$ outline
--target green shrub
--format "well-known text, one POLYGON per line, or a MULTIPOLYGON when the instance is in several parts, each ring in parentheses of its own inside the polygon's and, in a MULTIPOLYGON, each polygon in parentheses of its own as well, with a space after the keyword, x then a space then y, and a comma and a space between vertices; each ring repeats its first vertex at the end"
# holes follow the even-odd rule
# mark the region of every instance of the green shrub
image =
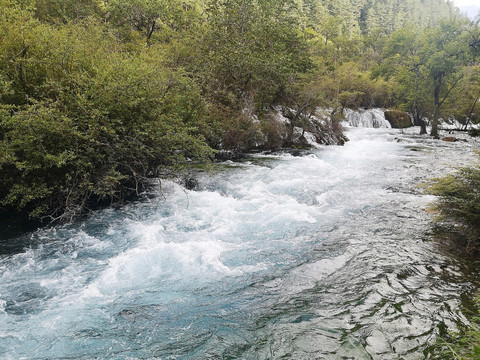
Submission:
POLYGON ((207 107, 196 82, 184 71, 167 67, 160 50, 152 47, 131 55, 95 20, 87 19, 83 22, 69 23, 59 27, 38 22, 30 12, 10 3, 0 3, 0 10, 6 10, 0 19, 4 27, 0 29, 0 139, 0 210, 28 212, 31 217, 54 219, 69 221, 101 203, 118 203, 131 194, 138 193, 151 178, 179 168, 189 162, 208 160, 212 153, 201 133, 205 126, 207 107))
POLYGON ((468 131, 468 132, 471 137, 479 137, 480 135, 480 129, 473 128, 468 131))
POLYGON ((478 251, 480 248, 480 162, 468 167, 461 168, 456 172, 435 180, 433 185, 429 186, 429 193, 439 196, 434 208, 437 212, 437 220, 449 224, 457 226, 465 236, 467 240, 467 251, 478 251))
POLYGON ((434 347, 434 354, 433 359, 476 360, 480 358, 480 293, 478 293, 471 299, 474 303, 470 304, 474 307, 467 315, 470 323, 467 325, 461 325, 458 332, 445 333, 438 338, 434 347))

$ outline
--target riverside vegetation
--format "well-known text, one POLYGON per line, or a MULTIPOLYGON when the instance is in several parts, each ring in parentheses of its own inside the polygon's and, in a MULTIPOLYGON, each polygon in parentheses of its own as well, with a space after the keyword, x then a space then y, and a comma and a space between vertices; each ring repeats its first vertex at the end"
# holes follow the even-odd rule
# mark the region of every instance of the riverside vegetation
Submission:
MULTIPOLYGON (((106 204, 117 204, 143 190, 151 178, 175 174, 193 164, 211 161, 216 150, 248 151, 257 147, 274 148, 291 145, 283 135, 312 117, 318 108, 328 109, 330 115, 323 119, 322 131, 337 133, 342 140, 340 122, 344 108, 381 107, 410 113, 422 132, 426 132, 426 121, 432 126, 431 135, 437 138, 439 121, 457 120, 466 127, 479 122, 480 74, 480 25, 460 15, 451 2, 442 0, 377 1, 373 0, 224 0, 109 0, 0 0, 0 213, 26 212, 30 217, 58 221, 71 221, 93 208, 106 204), (273 112, 280 105, 289 114, 290 124, 280 123, 273 112)), ((479 247, 479 213, 480 169, 476 164, 438 181, 430 190, 440 198, 437 209, 442 222, 455 225, 466 236, 468 249, 476 252, 479 247)), ((472 335, 475 356, 479 354, 478 335, 472 335)))
POLYGON ((108 1, 0 0, 0 211, 28 213, 30 217, 51 220, 70 221, 89 210, 103 204, 117 204, 142 190, 150 178, 175 173, 189 164, 209 161, 217 149, 246 151, 256 147, 273 148, 292 145, 287 139, 294 126, 300 126, 321 107, 330 111, 319 129, 338 135, 339 143, 343 141, 340 124, 344 108, 381 107, 411 112, 418 125, 427 117, 431 119, 435 136, 439 117, 454 117, 466 124, 477 122, 480 65, 476 62, 480 43, 479 25, 459 15, 449 1, 370 1, 284 0, 278 1, 230 0, 226 1, 120 0, 108 1), (279 122, 272 110, 275 105, 290 109, 290 124, 279 122))
MULTIPOLYGON (((442 230, 454 234, 455 242, 465 251, 477 258, 480 250, 480 162, 478 158, 471 166, 459 168, 456 172, 439 179, 435 179, 427 191, 439 197, 433 209, 437 215, 437 220, 442 230)), ((449 334, 446 339, 439 339, 438 346, 444 350, 439 352, 456 359, 471 360, 480 358, 480 292, 473 299, 474 313, 469 315, 470 327, 463 327, 459 334, 449 334)), ((480 156, 478 150, 476 155, 480 156)))

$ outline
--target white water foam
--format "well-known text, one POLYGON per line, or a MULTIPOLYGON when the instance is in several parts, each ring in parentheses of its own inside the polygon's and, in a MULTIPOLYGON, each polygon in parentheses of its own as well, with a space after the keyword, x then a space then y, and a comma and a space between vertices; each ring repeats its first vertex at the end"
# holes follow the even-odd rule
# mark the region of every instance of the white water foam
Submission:
POLYGON ((381 109, 375 108, 377 109, 361 109, 355 110, 349 109, 345 109, 344 112, 346 120, 349 126, 355 127, 374 128, 391 128, 391 125, 385 117, 384 111, 381 109))
MULTIPOLYGON (((404 146, 393 140, 399 134, 387 129, 350 129, 348 136, 352 140, 343 147, 322 148, 313 155, 298 158, 290 156, 257 157, 231 171, 199 177, 199 188, 195 191, 186 190, 171 182, 163 182, 163 191, 156 198, 129 205, 119 211, 101 211, 84 223, 70 227, 59 227, 54 231, 43 230, 34 235, 42 245, 35 245, 21 254, 0 257, 0 320, 0 357, 28 358, 34 353, 39 359, 58 358, 172 358, 180 356, 206 358, 210 354, 219 354, 228 342, 242 345, 254 323, 271 318, 273 328, 277 322, 269 313, 257 315, 261 308, 255 301, 256 289, 266 290, 258 297, 273 302, 299 298, 303 292, 314 292, 319 283, 326 283, 370 246, 361 235, 375 237, 370 228, 348 229, 349 224, 369 220, 366 214, 381 210, 392 200, 404 199, 402 194, 394 195, 388 188, 399 181, 395 168, 405 155, 404 146)), ((386 268, 391 258, 372 259, 372 263, 383 261, 386 268)), ((374 291, 384 290, 372 284, 374 291)), ((390 295, 387 290, 378 297, 390 295)), ((365 306, 365 315, 372 310, 365 306)))

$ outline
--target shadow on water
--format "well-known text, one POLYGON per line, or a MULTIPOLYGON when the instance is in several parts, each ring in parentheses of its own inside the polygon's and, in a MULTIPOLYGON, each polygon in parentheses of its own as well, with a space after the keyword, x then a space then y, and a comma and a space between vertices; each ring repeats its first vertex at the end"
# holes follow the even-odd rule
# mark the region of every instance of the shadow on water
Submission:
POLYGON ((476 289, 480 288, 480 252, 470 247, 468 243, 468 238, 461 230, 439 224, 434 225, 430 234, 430 241, 433 241, 438 251, 457 265, 463 279, 467 282, 471 284, 472 289, 476 289))
POLYGON ((38 229, 42 224, 38 221, 33 221, 29 219, 27 215, 18 213, 0 212, 0 255, 8 255, 21 252, 32 243, 28 234, 38 229))
POLYGON ((424 353, 434 360, 448 360, 454 358, 453 350, 461 340, 472 328, 469 322, 478 320, 479 309, 476 297, 480 288, 480 253, 477 251, 468 251, 469 245, 466 235, 457 229, 447 226, 437 225, 433 227, 430 238, 439 252, 443 254, 449 261, 457 267, 458 273, 448 276, 444 280, 447 282, 457 282, 461 281, 465 283, 463 290, 459 295, 459 307, 458 311, 463 314, 468 321, 456 321, 456 330, 449 329, 443 323, 439 325, 439 331, 437 341, 427 348, 424 353))

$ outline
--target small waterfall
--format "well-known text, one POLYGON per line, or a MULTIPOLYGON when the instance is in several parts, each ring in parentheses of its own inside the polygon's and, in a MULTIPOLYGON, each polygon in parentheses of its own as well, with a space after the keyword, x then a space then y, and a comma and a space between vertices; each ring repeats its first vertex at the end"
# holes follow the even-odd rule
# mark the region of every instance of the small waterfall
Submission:
POLYGON ((349 126, 353 127, 374 128, 391 128, 391 124, 385 119, 384 110, 376 108, 378 109, 370 109, 366 110, 362 109, 355 110, 347 109, 344 110, 345 118, 349 126))

